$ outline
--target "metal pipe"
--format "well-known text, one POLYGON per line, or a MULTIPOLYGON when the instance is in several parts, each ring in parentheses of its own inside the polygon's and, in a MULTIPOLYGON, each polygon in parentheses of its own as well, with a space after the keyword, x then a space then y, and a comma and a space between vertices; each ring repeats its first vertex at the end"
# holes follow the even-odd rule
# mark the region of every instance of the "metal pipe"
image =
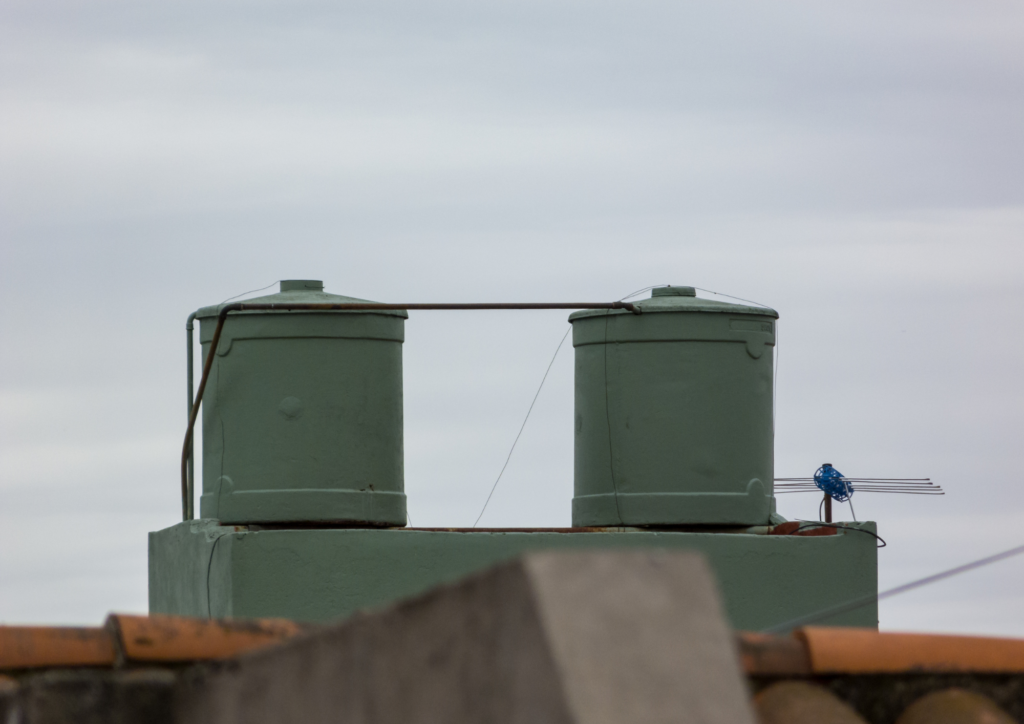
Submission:
MULTIPOLYGON (((890 485, 868 484, 859 484, 855 486, 851 485, 850 488, 857 491, 869 489, 898 490, 935 490, 942 489, 938 485, 890 485)), ((815 484, 777 484, 773 487, 781 489, 814 490, 819 489, 815 484)))
MULTIPOLYGON (((193 323, 196 316, 196 311, 188 316, 186 324, 187 340, 187 378, 188 396, 187 419, 191 419, 194 402, 193 323)), ((186 501, 183 512, 183 520, 194 520, 194 442, 190 440, 187 452, 187 470, 186 501)))
MULTIPOLYGON (((928 492, 906 491, 874 490, 870 489, 866 490, 858 488, 856 492, 867 494, 872 494, 876 493, 881 494, 920 495, 939 496, 946 494, 942 491, 928 492)), ((773 494, 777 495, 788 494, 802 494, 806 492, 818 492, 815 490, 778 490, 773 494)))
POLYGON ((638 314, 642 313, 641 308, 631 303, 623 302, 601 303, 424 303, 411 304, 361 303, 262 303, 254 304, 238 302, 221 307, 221 316, 230 311, 375 311, 398 310, 527 310, 566 309, 622 309, 638 314))
MULTIPOLYGON (((928 485, 933 479, 929 477, 845 477, 840 478, 849 482, 903 482, 915 484, 928 485)), ((814 482, 814 477, 776 477, 774 482, 814 482)))
MULTIPOLYGON (((851 488, 854 492, 873 491, 900 493, 919 493, 940 492, 943 490, 938 487, 906 488, 884 488, 864 486, 858 486, 851 488)), ((821 489, 814 487, 804 487, 798 488, 780 487, 776 487, 776 492, 782 492, 786 491, 795 492, 815 492, 821 489)))
MULTIPOLYGON (((191 463, 195 422, 228 313, 247 311, 374 311, 397 310, 534 310, 557 309, 622 309, 639 315, 643 311, 632 303, 618 301, 609 303, 522 303, 428 304, 338 303, 251 303, 239 302, 223 305, 220 309, 216 326, 203 368, 201 379, 193 401, 191 393, 192 357, 189 355, 189 418, 181 456, 181 487, 183 520, 189 520, 191 513, 191 463)), ((189 347, 192 343, 191 323, 194 319, 194 314, 189 316, 189 347)))

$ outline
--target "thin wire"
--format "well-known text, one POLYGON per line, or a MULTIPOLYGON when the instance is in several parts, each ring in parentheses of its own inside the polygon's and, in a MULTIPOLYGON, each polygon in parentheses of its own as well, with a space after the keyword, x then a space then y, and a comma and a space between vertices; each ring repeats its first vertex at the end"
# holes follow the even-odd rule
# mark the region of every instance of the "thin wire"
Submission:
POLYGON ((1024 544, 1014 548, 949 569, 887 590, 878 594, 872 594, 835 606, 764 629, 763 633, 787 633, 796 628, 863 607, 901 593, 1000 561, 1024 553, 1024 544))
POLYGON ((476 528, 488 505, 504 472, 508 465, 517 443, 521 436, 536 402, 543 387, 547 377, 561 348, 572 329, 571 324, 563 336, 556 349, 546 370, 529 408, 518 433, 512 445, 505 462, 489 494, 481 511, 472 528, 476 528))
MULTIPOLYGON (((931 478, 863 478, 843 476, 843 480, 850 482, 880 482, 884 483, 895 482, 931 483, 931 478)), ((773 478, 777 482, 783 482, 792 481, 797 482, 814 481, 814 477, 794 477, 790 478, 773 478)))
MULTIPOLYGON (((895 490, 884 490, 868 489, 857 487, 856 492, 867 494, 891 494, 912 495, 935 496, 944 496, 946 493, 939 491, 931 492, 917 491, 895 490)), ((775 489, 775 495, 786 494, 800 494, 810 492, 820 492, 818 488, 809 489, 775 489)))
MULTIPOLYGON (((473 525, 474 529, 481 519, 511 458, 517 443, 523 431, 552 366, 564 342, 572 328, 570 326, 560 342, 551 360, 532 401, 522 425, 515 439, 504 464, 489 494, 481 511, 473 525)), ((642 293, 660 286, 668 286, 666 285, 651 285, 635 291, 621 298, 619 301, 623 301, 642 293)), ((606 382, 605 386, 606 398, 606 417, 608 413, 607 404, 607 328, 608 320, 606 316, 605 343, 605 372, 606 382)), ((615 495, 616 508, 621 522, 621 513, 618 509, 618 501, 617 488, 614 478, 614 470, 612 470, 612 475, 613 491, 615 495)), ((767 308, 765 305, 729 295, 721 295, 767 308)), ((720 293, 705 289, 695 288, 714 294, 720 294, 720 293)), ((774 399, 773 400, 773 434, 774 432, 774 399)), ((777 377, 777 362, 776 364, 776 379, 777 377)), ((610 419, 609 422, 609 436, 610 434, 610 419)), ((774 387, 773 389, 773 398, 774 398, 774 387)), ((252 293, 247 291, 245 294, 252 293)), ((268 285, 265 289, 272 285, 268 285)))
POLYGON ((639 294, 652 289, 662 286, 671 286, 666 284, 667 285, 654 285, 643 288, 636 291, 618 300, 619 301, 624 301, 639 294))
POLYGON ((750 300, 745 299, 741 298, 731 295, 720 293, 715 291, 697 287, 693 288, 695 289, 713 294, 730 298, 745 302, 751 304, 769 309, 772 309, 766 305, 750 300))
POLYGON ((220 304, 223 304, 243 296, 268 289, 276 284, 278 284, 280 280, 276 280, 268 285, 259 289, 250 290, 234 296, 225 300, 220 304))
POLYGON ((863 533, 871 536, 877 540, 881 545, 877 546, 879 548, 887 547, 886 541, 875 533, 871 531, 857 527, 840 524, 836 524, 820 522, 806 521, 800 521, 807 525, 801 525, 792 533, 794 534, 802 530, 818 528, 830 528, 838 530, 848 530, 863 533))
MULTIPOLYGON (((865 483, 863 484, 857 484, 855 488, 851 485, 852 489, 856 491, 868 489, 889 490, 917 490, 921 491, 936 490, 941 490, 940 486, 926 485, 892 484, 865 483)), ((796 489, 813 489, 817 486, 811 483, 802 483, 789 482, 785 483, 776 483, 777 487, 783 489, 787 488, 796 489)))
POLYGON ((857 522, 856 516, 852 504, 852 497, 848 497, 847 501, 849 505, 851 510, 851 514, 853 518, 854 522, 857 522))
MULTIPOLYGON (((777 380, 779 353, 779 345, 778 322, 776 319, 775 326, 775 348, 774 352, 775 360, 775 367, 773 381, 773 439, 775 434, 776 412, 777 380)), ((697 290, 717 295, 722 296, 769 309, 772 309, 766 305, 750 300, 698 287, 693 288, 697 290)))
MULTIPOLYGON (((936 488, 941 487, 931 482, 878 481, 859 481, 847 478, 841 478, 842 482, 867 487, 904 487, 927 488, 936 488)), ((812 486, 817 484, 812 479, 796 480, 776 479, 775 482, 782 486, 812 486)))
MULTIPOLYGON (((721 293, 711 290, 698 287, 693 287, 694 289, 705 292, 738 300, 743 302, 770 309, 768 306, 754 301, 741 298, 731 295, 721 293)), ((636 291, 620 299, 619 301, 623 301, 643 292, 662 286, 671 286, 666 284, 667 285, 652 285, 636 291)))

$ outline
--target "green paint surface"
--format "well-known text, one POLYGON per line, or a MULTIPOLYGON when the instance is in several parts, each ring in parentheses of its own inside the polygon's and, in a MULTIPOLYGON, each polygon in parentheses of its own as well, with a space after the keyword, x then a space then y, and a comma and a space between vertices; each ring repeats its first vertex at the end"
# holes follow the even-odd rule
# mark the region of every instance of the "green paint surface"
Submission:
MULTIPOLYGON (((185 522, 149 535, 150 612, 213 617, 283 617, 305 621, 325 621, 344 617, 360 609, 378 607, 452 581, 528 551, 550 549, 648 547, 702 551, 716 573, 730 619, 737 629, 757 630, 869 594, 877 591, 877 557, 874 537, 854 530, 833 536, 770 536, 758 534, 630 530, 572 531, 474 531, 344 528, 255 530, 241 526, 222 526, 211 520, 185 522)), ((833 625, 877 626, 877 607, 871 605, 824 622, 833 625)), ((874 532, 874 523, 860 523, 861 529, 874 532)))
MULTIPOLYGON (((230 523, 283 522, 341 522, 390 525, 406 524, 404 482, 402 356, 405 313, 397 310, 378 313, 334 312, 288 312, 274 311, 235 313, 227 316, 203 401, 203 473, 202 516, 230 523)), ((254 303, 340 303, 364 301, 320 292, 314 280, 283 281, 281 293, 246 301, 254 303)), ((208 355, 220 308, 210 307, 197 311, 204 357, 208 355)))
POLYGON ((765 526, 769 521, 773 484, 773 421, 772 348, 775 342, 775 311, 696 298, 691 287, 666 287, 653 290, 653 298, 637 303, 642 315, 620 310, 583 311, 571 315, 575 353, 575 418, 573 526, 724 524, 765 526))

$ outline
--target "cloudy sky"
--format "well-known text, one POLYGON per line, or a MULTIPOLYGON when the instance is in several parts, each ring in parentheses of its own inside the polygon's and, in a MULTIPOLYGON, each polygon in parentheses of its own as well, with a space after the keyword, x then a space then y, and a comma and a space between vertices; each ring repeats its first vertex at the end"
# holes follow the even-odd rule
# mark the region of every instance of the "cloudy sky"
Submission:
MULTIPOLYGON (((146 533, 178 521, 177 459, 185 421, 184 320, 191 310, 285 278, 323 278, 329 291, 383 301, 604 301, 656 283, 688 284, 761 302, 779 310, 777 475, 809 475, 825 459, 849 475, 931 477, 949 492, 944 498, 857 497, 857 517, 876 520, 889 546, 879 552, 882 589, 1024 542, 1024 248, 1024 7, 1011 1, 696 1, 176 2, 5 0, 0 4, 0 461, 0 622, 98 623, 108 611, 146 610, 146 533)), ((477 517, 566 324, 566 313, 426 313, 410 314, 405 347, 406 485, 415 525, 467 526, 477 517)), ((572 488, 572 349, 563 348, 482 525, 569 525, 572 488)), ((883 603, 882 627, 1024 635, 1024 556, 883 603)), ((783 496, 779 511, 788 517, 815 517, 816 497, 783 496)))

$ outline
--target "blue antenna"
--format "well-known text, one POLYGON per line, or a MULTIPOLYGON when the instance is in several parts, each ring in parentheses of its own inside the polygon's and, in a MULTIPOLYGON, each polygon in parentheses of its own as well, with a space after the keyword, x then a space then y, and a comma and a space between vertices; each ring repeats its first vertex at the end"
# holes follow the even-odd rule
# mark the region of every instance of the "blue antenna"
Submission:
POLYGON ((816 487, 838 502, 847 502, 852 496, 854 491, 852 485, 829 463, 824 463, 815 473, 813 477, 816 487))
POLYGON ((932 483, 929 478, 853 478, 845 477, 829 463, 823 463, 811 478, 775 478, 775 494, 813 492, 820 491, 824 493, 823 502, 825 513, 825 522, 832 522, 832 501, 850 502, 855 491, 870 493, 886 493, 928 495, 944 495, 942 488, 932 483))

